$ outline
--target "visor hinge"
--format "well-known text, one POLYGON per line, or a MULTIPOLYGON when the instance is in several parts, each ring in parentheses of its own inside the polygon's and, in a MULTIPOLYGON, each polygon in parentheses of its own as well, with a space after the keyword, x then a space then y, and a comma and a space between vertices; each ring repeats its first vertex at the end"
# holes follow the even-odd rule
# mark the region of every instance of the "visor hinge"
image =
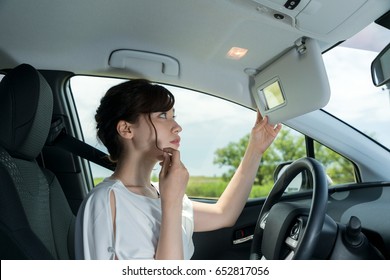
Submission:
POLYGON ((297 52, 301 55, 305 54, 307 50, 305 42, 306 42, 306 38, 304 37, 303 37, 299 38, 299 39, 295 41, 295 44, 297 52))

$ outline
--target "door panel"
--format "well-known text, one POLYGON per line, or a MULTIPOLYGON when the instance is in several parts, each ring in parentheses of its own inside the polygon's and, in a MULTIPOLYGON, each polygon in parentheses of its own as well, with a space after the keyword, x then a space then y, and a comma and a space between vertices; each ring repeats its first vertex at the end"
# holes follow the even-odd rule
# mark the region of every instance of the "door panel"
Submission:
POLYGON ((195 251, 192 259, 199 260, 213 260, 230 259, 237 260, 244 259, 249 259, 249 255, 251 246, 251 240, 238 244, 233 244, 233 241, 240 238, 244 238, 252 234, 255 225, 263 203, 264 203, 264 200, 249 201, 246 205, 238 219, 235 225, 231 227, 209 232, 195 232, 193 238, 195 249, 195 251))

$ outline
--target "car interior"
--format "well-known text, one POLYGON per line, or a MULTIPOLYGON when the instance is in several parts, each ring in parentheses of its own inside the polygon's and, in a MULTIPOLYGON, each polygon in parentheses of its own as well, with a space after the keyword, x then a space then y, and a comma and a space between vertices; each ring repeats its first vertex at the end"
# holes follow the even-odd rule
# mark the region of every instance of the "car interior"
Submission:
MULTIPOLYGON (((366 70, 375 87, 390 88, 390 0, 297 0, 226 0, 192 1, 172 0, 162 1, 144 0, 84 1, 5 0, 0 3, 1 42, 0 47, 0 186, 0 260, 71 260, 75 258, 74 238, 75 220, 80 205, 90 190, 96 185, 94 173, 95 165, 111 173, 115 168, 104 149, 88 142, 78 101, 76 89, 72 84, 76 77, 112 79, 117 83, 123 80, 145 78, 160 84, 190 90, 238 105, 253 113, 257 110, 268 116, 271 123, 280 123, 304 135, 305 155, 298 159, 275 163, 278 167, 269 172, 274 184, 268 195, 248 199, 242 213, 234 226, 210 232, 195 232, 193 238, 195 246, 194 260, 325 259, 363 259, 390 260, 390 147, 371 138, 323 109, 334 94, 329 83, 323 56, 361 31, 375 24, 387 32, 380 40, 368 37, 356 43, 359 48, 375 52, 372 68, 366 70), (330 179, 314 152, 317 143, 346 158, 351 164, 354 181, 331 186, 330 179), (298 192, 292 191, 298 175, 298 192)), ((93 113, 100 96, 88 95, 86 106, 93 113)), ((215 204, 215 197, 188 196, 192 199, 215 204)), ((213 109, 213 113, 224 114, 222 105, 213 109)), ((209 138, 223 137, 223 132, 219 132, 209 138)), ((195 135, 193 150, 199 141, 195 135)), ((186 102, 189 110, 196 105, 186 102)), ((338 104, 342 109, 350 104, 338 104)))

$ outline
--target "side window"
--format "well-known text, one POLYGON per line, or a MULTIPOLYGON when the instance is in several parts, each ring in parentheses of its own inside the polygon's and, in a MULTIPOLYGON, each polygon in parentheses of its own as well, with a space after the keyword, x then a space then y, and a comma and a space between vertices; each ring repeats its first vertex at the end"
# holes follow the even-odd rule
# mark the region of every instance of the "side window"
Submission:
MULTIPOLYGON (((175 107, 177 122, 182 126, 181 139, 181 159, 189 171, 190 179, 187 188, 187 195, 191 197, 208 198, 219 198, 237 168, 244 153, 249 139, 249 135, 256 118, 256 112, 237 104, 206 94, 170 86, 166 86, 174 95, 176 100, 175 107)), ((279 164, 304 157, 307 153, 304 135, 284 125, 277 138, 268 150, 264 154, 249 198, 266 197, 274 184, 274 171, 279 164)), ((78 112, 85 141, 89 144, 107 153, 105 147, 97 140, 95 126, 94 115, 101 98, 110 87, 125 80, 93 77, 76 76, 71 79, 70 85, 78 112)), ((341 166, 348 166, 345 160, 316 142, 315 146, 317 158, 326 165, 330 177, 335 184, 347 182, 353 178, 353 168, 346 174, 341 166)), ((95 185, 113 172, 91 163, 91 167, 94 178, 95 185)), ((157 164, 152 173, 151 181, 157 181, 160 168, 157 164)), ((289 188, 294 192, 300 189, 289 188)))
POLYGON ((335 186, 350 183, 356 182, 354 169, 355 170, 353 163, 344 157, 314 140, 315 158, 318 160, 324 165, 326 172, 328 176, 330 186, 335 186))
MULTIPOLYGON (((307 141, 313 141, 313 145, 308 145, 313 147, 312 151, 308 152, 308 154, 314 154, 314 157, 324 166, 328 181, 328 187, 335 187, 344 185, 350 183, 356 182, 355 173, 355 168, 352 162, 344 157, 325 146, 311 139, 307 139, 307 141)), ((313 188, 312 184, 306 180, 304 175, 300 174, 290 184, 287 188, 285 192, 288 193, 293 193, 307 190, 313 188)), ((303 136, 297 138, 299 139, 303 139, 303 136)))
MULTIPOLYGON (((75 76, 70 79, 70 86, 77 110, 78 115, 85 142, 94 147, 106 153, 107 153, 107 149, 98 141, 96 134, 96 126, 94 116, 101 99, 107 90, 111 87, 124 81, 121 79, 101 78, 92 76, 75 76)), ((94 183, 95 186, 105 178, 111 175, 112 171, 90 162, 94 183)))
MULTIPOLYGON (((256 119, 256 112, 252 110, 216 97, 180 88, 169 86, 165 86, 175 95, 175 103, 176 119, 183 129, 181 133, 181 159, 189 171, 190 178, 186 193, 191 197, 218 198, 226 186, 233 171, 237 167, 245 148, 249 133, 256 119), (227 157, 221 154, 225 152, 230 153, 227 157)), ((101 98, 110 87, 125 80, 100 78, 96 77, 75 76, 70 80, 70 85, 77 109, 84 137, 85 142, 107 153, 106 149, 98 140, 96 135, 94 115, 101 98)), ((94 178, 95 185, 113 172, 91 163, 91 167, 94 178)), ((160 168, 157 164, 152 173, 151 181, 157 181, 160 168)), ((272 178, 272 174, 267 177, 272 178)))

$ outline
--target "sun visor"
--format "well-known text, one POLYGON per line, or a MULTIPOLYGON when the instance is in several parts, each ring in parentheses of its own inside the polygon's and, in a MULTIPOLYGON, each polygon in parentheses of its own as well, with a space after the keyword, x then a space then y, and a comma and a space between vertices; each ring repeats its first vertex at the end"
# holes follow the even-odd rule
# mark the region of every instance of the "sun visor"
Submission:
POLYGON ((257 106, 263 116, 268 115, 271 124, 275 124, 304 114, 324 107, 328 103, 330 96, 330 88, 320 49, 316 41, 311 39, 301 39, 296 42, 296 46, 282 55, 277 59, 255 75, 252 82, 251 92, 257 106))

